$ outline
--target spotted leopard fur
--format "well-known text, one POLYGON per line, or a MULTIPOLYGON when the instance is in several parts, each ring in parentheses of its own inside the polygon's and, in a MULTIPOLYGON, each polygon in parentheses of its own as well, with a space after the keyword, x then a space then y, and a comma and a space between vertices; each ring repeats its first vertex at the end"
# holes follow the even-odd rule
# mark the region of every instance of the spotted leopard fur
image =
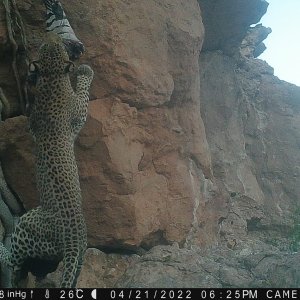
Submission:
POLYGON ((11 251, 8 259, 6 251, 2 252, 4 257, 13 268, 13 287, 26 276, 28 271, 39 277, 43 277, 50 271, 55 269, 59 261, 63 260, 64 267, 60 287, 75 287, 80 272, 87 243, 86 227, 81 204, 82 200, 77 167, 74 152, 74 141, 86 120, 89 96, 88 92, 93 76, 93 70, 87 65, 80 65, 77 71, 77 83, 74 91, 71 85, 69 73, 73 65, 69 60, 68 55, 60 38, 53 34, 49 34, 48 41, 41 46, 39 53, 39 60, 33 63, 37 77, 37 81, 35 89, 35 99, 30 116, 30 128, 36 143, 36 163, 37 185, 40 196, 40 206, 28 212, 20 218, 12 236, 11 251))

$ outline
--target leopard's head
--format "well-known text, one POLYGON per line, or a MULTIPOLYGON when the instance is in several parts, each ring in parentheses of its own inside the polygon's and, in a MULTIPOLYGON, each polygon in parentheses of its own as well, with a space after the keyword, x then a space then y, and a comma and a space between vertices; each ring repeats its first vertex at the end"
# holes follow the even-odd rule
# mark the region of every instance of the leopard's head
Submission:
POLYGON ((62 40, 57 34, 53 33, 48 33, 45 42, 41 46, 39 50, 39 60, 32 62, 31 72, 32 69, 42 75, 59 75, 64 74, 70 72, 73 68, 74 64, 69 60, 69 57, 62 40))

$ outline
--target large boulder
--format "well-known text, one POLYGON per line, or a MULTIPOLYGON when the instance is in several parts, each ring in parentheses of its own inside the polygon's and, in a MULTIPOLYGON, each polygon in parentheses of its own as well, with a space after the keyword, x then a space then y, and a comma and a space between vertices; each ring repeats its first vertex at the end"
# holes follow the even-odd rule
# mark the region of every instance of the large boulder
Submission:
MULTIPOLYGON (((142 247, 148 249, 157 244, 167 244, 175 241, 184 244, 193 240, 202 245, 214 243, 217 235, 217 222, 223 202, 212 175, 210 154, 200 113, 200 92, 198 59, 204 35, 204 30, 197 1, 170 0, 162 2, 145 0, 141 1, 90 1, 76 3, 62 2, 77 36, 85 43, 86 51, 80 62, 89 64, 96 72, 92 87, 88 121, 76 142, 76 152, 82 188, 84 210, 87 222, 90 245, 102 248, 124 248, 132 250, 142 247)), ((0 156, 8 184, 22 201, 27 210, 39 204, 35 183, 34 170, 34 146, 27 128, 27 122, 23 116, 15 119, 9 119, 1 125, 3 133, 1 140, 3 144, 0 156)), ((24 21, 31 58, 33 59, 44 35, 43 5, 34 1, 18 1, 19 9, 24 21)))

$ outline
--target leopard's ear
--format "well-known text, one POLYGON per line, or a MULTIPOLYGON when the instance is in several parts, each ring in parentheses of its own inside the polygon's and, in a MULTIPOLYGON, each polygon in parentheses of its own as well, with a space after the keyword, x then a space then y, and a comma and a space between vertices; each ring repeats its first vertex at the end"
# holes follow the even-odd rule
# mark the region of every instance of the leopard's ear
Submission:
POLYGON ((29 71, 30 73, 34 73, 38 72, 40 68, 39 63, 39 61, 32 61, 29 65, 29 71))
POLYGON ((65 73, 69 73, 74 71, 75 69, 75 64, 71 61, 66 61, 65 64, 66 64, 65 69, 65 73))

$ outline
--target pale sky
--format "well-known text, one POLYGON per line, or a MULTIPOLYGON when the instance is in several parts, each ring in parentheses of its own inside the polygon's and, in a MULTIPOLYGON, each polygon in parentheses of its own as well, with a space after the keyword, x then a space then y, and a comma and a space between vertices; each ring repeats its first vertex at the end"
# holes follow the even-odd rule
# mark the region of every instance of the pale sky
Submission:
POLYGON ((267 49, 259 58, 267 61, 274 69, 274 74, 281 79, 295 84, 300 86, 300 0, 267 0, 269 3, 268 11, 263 17, 260 22, 266 27, 270 27, 272 31, 264 42, 267 47, 267 49))

